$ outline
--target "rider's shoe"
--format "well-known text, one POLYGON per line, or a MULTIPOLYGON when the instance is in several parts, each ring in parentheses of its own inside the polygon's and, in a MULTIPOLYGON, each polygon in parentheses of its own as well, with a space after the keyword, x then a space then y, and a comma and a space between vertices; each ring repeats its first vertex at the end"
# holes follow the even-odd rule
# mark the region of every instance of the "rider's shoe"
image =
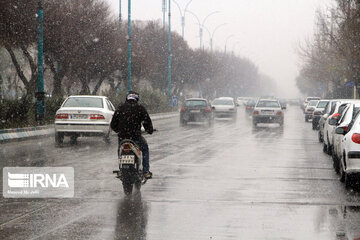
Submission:
POLYGON ((149 179, 153 178, 152 177, 152 173, 149 171, 145 172, 144 172, 143 176, 144 174, 144 178, 149 179))

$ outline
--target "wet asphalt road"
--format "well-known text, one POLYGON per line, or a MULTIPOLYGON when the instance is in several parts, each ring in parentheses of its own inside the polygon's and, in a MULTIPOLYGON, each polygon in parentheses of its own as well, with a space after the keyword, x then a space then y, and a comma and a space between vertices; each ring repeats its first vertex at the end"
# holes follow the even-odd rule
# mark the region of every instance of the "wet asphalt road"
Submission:
POLYGON ((215 122, 212 127, 195 124, 180 128, 178 118, 155 121, 154 125, 159 131, 150 136, 146 136, 150 147, 151 167, 154 178, 141 188, 141 192, 130 197, 125 197, 119 180, 115 179, 112 172, 116 167, 116 139, 115 135, 110 148, 98 138, 80 138, 78 144, 73 146, 66 142, 62 148, 54 148, 53 138, 38 139, 24 142, 4 144, 0 145, 0 166, 72 166, 75 170, 75 197, 71 199, 8 199, 0 198, 0 239, 355 239, 360 238, 360 191, 347 190, 340 182, 332 167, 331 158, 322 152, 322 147, 317 141, 317 132, 311 130, 311 125, 304 122, 303 115, 299 107, 291 106, 286 111, 284 129, 280 128, 276 125, 263 125, 257 128, 252 127, 250 118, 245 115, 243 107, 239 109, 237 122, 221 120, 215 122))

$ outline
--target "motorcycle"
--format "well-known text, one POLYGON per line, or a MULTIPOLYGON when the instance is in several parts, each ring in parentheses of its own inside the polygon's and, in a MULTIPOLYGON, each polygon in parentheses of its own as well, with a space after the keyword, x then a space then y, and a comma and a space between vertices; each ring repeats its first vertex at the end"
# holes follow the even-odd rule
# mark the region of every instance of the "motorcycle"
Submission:
POLYGON ((134 185, 138 192, 143 184, 144 185, 148 180, 143 176, 142 161, 142 152, 137 144, 133 140, 125 139, 120 142, 118 152, 119 170, 114 170, 113 173, 118 175, 116 177, 122 181, 123 188, 125 195, 129 195, 132 193, 134 185))

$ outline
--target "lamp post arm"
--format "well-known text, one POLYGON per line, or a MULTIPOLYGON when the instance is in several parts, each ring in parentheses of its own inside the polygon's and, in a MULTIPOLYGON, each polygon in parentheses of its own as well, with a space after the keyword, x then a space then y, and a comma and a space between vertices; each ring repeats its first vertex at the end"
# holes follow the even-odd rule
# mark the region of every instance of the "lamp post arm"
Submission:
POLYGON ((191 15, 195 17, 198 22, 199 27, 201 28, 201 24, 200 20, 196 14, 191 11, 187 10, 187 12, 191 14, 191 15))
POLYGON ((214 14, 219 13, 219 11, 215 11, 211 13, 206 16, 203 21, 201 25, 203 26, 205 23, 205 22, 208 18, 209 17, 214 14))
POLYGON ((213 32, 211 37, 212 39, 214 35, 217 30, 221 27, 227 25, 227 23, 224 23, 219 25, 213 30, 213 32))
POLYGON ((180 5, 174 0, 172 0, 176 5, 178 8, 180 12, 181 18, 183 15, 180 5))
POLYGON ((187 4, 184 11, 184 17, 187 11, 187 9, 190 4, 193 0, 190 0, 187 4))

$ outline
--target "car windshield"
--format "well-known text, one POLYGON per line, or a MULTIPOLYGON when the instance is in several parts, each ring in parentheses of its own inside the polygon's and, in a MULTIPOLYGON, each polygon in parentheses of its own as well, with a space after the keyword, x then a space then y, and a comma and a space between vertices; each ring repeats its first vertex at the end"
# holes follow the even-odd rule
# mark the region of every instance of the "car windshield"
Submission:
POLYGON ((84 107, 99 108, 103 108, 103 102, 101 98, 80 97, 70 97, 72 98, 68 98, 66 102, 64 103, 63 107, 84 107))
POLYGON ((280 106, 278 102, 276 101, 259 101, 256 107, 275 108, 279 108, 280 106))
POLYGON ((232 100, 228 99, 217 99, 215 100, 214 100, 212 104, 215 105, 234 105, 232 100))
POLYGON ((308 104, 308 106, 316 106, 318 102, 319 101, 310 101, 308 104))
POLYGON ((328 103, 328 101, 320 101, 317 106, 317 108, 325 108, 328 103))
POLYGON ((207 105, 206 101, 202 100, 188 100, 185 102, 185 106, 188 107, 192 107, 203 106, 207 106, 207 105))

